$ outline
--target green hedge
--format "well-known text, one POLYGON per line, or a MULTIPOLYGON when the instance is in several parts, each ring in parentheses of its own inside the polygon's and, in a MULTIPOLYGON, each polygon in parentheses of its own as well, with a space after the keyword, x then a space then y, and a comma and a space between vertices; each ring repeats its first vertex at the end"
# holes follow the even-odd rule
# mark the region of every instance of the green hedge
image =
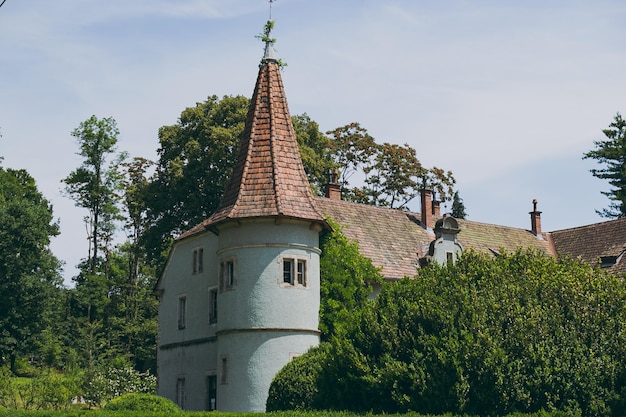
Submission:
MULTIPOLYGON (((140 412, 118 411, 94 410, 43 411, 12 411, 6 412, 0 410, 0 416, 5 417, 164 417, 171 416, 173 413, 161 412, 140 412)), ((345 412, 285 412, 265 413, 269 417, 372 417, 377 414, 360 414, 345 412)), ((182 417, 258 417, 264 415, 260 413, 235 413, 213 412, 182 412, 176 415, 182 417)), ((572 415, 561 412, 539 412, 530 414, 523 414, 517 413, 508 415, 507 417, 572 417, 572 415)), ((413 413, 407 413, 405 414, 387 414, 383 417, 435 417, 435 415, 428 415, 413 413)), ((470 417, 467 415, 444 414, 438 417, 470 417)))
POLYGON ((416 412, 433 415, 450 413, 486 416, 501 416, 517 412, 564 411, 562 415, 592 417, 625 417, 626 411, 626 283, 624 279, 578 261, 547 257, 540 253, 520 251, 515 253, 503 253, 495 258, 468 252, 454 265, 441 267, 436 265, 421 270, 418 277, 384 285, 376 299, 352 315, 343 335, 289 363, 277 374, 270 389, 268 410, 349 410, 355 412, 393 413, 416 412))

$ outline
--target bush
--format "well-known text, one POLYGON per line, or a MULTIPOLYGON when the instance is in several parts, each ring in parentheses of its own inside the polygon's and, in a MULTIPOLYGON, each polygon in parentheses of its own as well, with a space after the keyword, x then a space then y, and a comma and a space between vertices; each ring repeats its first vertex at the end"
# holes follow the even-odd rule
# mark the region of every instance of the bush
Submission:
POLYGON ((147 372, 142 374, 125 364, 121 365, 98 369, 94 372, 86 374, 83 386, 83 395, 85 399, 89 404, 98 406, 126 393, 132 393, 153 394, 156 390, 156 377, 147 372))
POLYGON ((266 407, 266 412, 277 411, 289 411, 293 410, 302 411, 307 411, 314 410, 319 408, 318 385, 319 375, 321 371, 321 364, 320 359, 323 354, 321 351, 325 345, 320 346, 312 349, 305 355, 294 358, 277 373, 270 387, 266 407))
POLYGON ((341 337, 333 337, 327 345, 286 366, 276 377, 269 391, 268 410, 329 409, 357 412, 396 413, 415 412, 428 414, 463 413, 474 415, 505 415, 509 413, 560 413, 570 416, 624 416, 626 385, 626 281, 582 262, 547 257, 537 252, 504 253, 495 258, 468 252, 454 265, 423 268, 417 278, 384 285, 376 300, 352 314, 352 320, 341 337))
POLYGON ((181 411, 179 407, 172 401, 163 397, 151 394, 127 393, 113 399, 104 406, 104 410, 117 411, 129 411, 152 412, 176 413, 181 411))

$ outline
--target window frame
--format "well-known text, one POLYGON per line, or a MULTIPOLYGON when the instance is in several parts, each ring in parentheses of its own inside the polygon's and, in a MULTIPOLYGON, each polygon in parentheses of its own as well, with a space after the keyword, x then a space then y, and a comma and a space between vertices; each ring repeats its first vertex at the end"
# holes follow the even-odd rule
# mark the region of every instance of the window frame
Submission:
POLYGON ((187 306, 187 295, 183 294, 178 297, 177 308, 177 326, 180 331, 186 328, 187 306))
POLYGON ((220 384, 223 385, 227 385, 228 383, 229 371, 229 360, 228 355, 224 355, 221 357, 220 366, 220 384))
POLYGON ((235 258, 226 258, 221 260, 219 264, 219 291, 221 292, 234 289, 236 285, 236 265, 235 258))
POLYGON ((210 324, 216 324, 218 319, 218 294, 219 292, 217 287, 210 287, 208 290, 209 303, 208 322, 210 324))
POLYGON ((294 266, 295 260, 291 258, 283 258, 282 263, 283 267, 282 272, 283 277, 282 284, 294 285, 294 266))
POLYGON ((454 252, 450 251, 446 251, 445 253, 446 257, 446 262, 448 266, 454 265, 455 261, 455 256, 454 252))
POLYGON ((285 256, 281 258, 281 272, 280 285, 285 287, 300 288, 308 288, 308 280, 307 259, 295 256, 285 256))
POLYGON ((176 402, 181 409, 184 409, 186 400, 186 380, 185 376, 177 376, 176 385, 176 402))
POLYGON ((204 249, 201 245, 192 249, 192 275, 196 275, 204 273, 204 249))

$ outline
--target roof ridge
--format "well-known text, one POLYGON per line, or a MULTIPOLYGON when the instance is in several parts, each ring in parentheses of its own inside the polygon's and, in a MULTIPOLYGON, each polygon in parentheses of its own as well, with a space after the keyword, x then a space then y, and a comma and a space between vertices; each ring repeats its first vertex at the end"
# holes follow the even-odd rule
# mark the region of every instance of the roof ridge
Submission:
MULTIPOLYGON (((270 99, 269 124, 270 134, 269 134, 271 157, 272 160, 271 165, 273 181, 274 194, 274 198, 277 212, 279 215, 283 214, 281 199, 280 174, 278 165, 277 144, 276 130, 274 123, 274 113, 272 108, 272 104, 270 99)), ((268 96, 272 98, 272 83, 268 83, 268 96)))
POLYGON ((577 226, 556 230, 551 233, 554 233, 563 232, 582 229, 596 227, 606 225, 610 223, 616 223, 626 222, 626 217, 622 218, 619 218, 602 221, 590 224, 577 226))

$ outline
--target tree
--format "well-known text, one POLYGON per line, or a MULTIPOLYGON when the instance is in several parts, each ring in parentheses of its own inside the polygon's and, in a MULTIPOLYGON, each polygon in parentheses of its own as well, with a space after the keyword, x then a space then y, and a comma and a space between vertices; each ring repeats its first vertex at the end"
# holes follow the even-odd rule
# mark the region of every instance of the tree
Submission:
POLYGON ((345 199, 360 203, 399 208, 405 207, 419 192, 422 187, 426 186, 435 190, 445 201, 451 198, 455 181, 452 172, 435 167, 428 169, 423 166, 417 158, 416 151, 407 144, 402 146, 388 143, 377 144, 371 135, 357 123, 352 123, 326 133, 331 136, 330 145, 331 158, 339 172, 339 182, 343 190, 345 199), (350 187, 349 182, 354 175, 364 185, 350 187))
POLYGON ((95 273, 98 261, 98 254, 103 242, 109 244, 115 229, 114 221, 118 219, 117 197, 116 193, 120 187, 120 178, 115 166, 121 160, 125 158, 125 154, 119 154, 114 162, 107 159, 115 152, 119 131, 113 118, 98 119, 93 115, 71 133, 73 137, 77 138, 80 150, 77 154, 84 158, 80 167, 70 173, 63 181, 66 185, 65 190, 78 207, 86 208, 90 214, 84 219, 89 228, 90 248, 88 262, 89 272, 95 273))
POLYGON ((427 174, 427 170, 423 168, 416 155, 416 151, 407 144, 403 146, 387 143, 383 143, 378 149, 372 165, 364 167, 365 179, 366 186, 362 188, 362 192, 370 204, 392 207, 403 207, 410 201, 419 194, 418 180, 427 174))
POLYGON ((319 125, 305 113, 304 114, 292 116, 293 125, 297 140, 301 158, 310 183, 315 193, 321 195, 325 185, 328 183, 328 173, 335 167, 330 152, 330 139, 319 130, 319 125))
POLYGON ((373 284, 382 284, 382 276, 379 268, 375 267, 370 259, 360 254, 358 244, 344 236, 339 225, 328 219, 333 231, 325 233, 321 240, 320 276, 321 281, 320 328, 323 340, 327 340, 334 336, 341 335, 347 323, 352 319, 352 315, 364 305, 373 291, 373 284))
POLYGON ((339 182, 343 189, 348 190, 349 180, 355 173, 362 172, 362 167, 370 165, 374 156, 377 152, 377 146, 373 137, 358 123, 351 123, 327 132, 331 137, 330 150, 335 167, 339 169, 339 182))
POLYGON ((146 263, 145 250, 140 246, 147 228, 145 198, 148 187, 147 171, 154 163, 143 158, 135 158, 130 162, 125 162, 120 166, 123 176, 123 205, 126 220, 124 227, 127 233, 127 241, 116 248, 111 257, 111 283, 112 291, 111 324, 115 332, 114 337, 120 353, 126 356, 135 368, 144 371, 149 368, 156 369, 156 338, 157 302, 152 292, 157 279, 155 269, 146 263))
POLYGON ((457 191, 453 193, 452 210, 452 216, 459 219, 465 219, 467 216, 463 202, 463 200, 459 195, 458 191, 457 191))
POLYGON ((77 331, 73 336, 73 346, 77 347, 89 372, 93 371, 97 361, 103 358, 103 349, 112 345, 110 321, 111 315, 111 262, 112 240, 117 227, 117 222, 121 220, 119 202, 119 194, 122 188, 121 175, 118 167, 126 157, 126 153, 117 153, 117 145, 119 132, 116 122, 113 118, 99 119, 95 116, 91 116, 72 132, 79 145, 78 155, 83 157, 82 164, 63 180, 67 194, 75 201, 76 206, 87 209, 88 213, 85 219, 88 231, 89 248, 87 257, 79 266, 80 272, 74 279, 76 286, 68 293, 71 310, 71 320, 77 331))
POLYGON ((147 229, 142 239, 142 245, 147 251, 148 258, 159 266, 164 262, 164 258, 173 238, 207 218, 216 210, 235 161, 239 143, 242 136, 249 103, 248 99, 242 96, 225 96, 221 99, 214 95, 209 97, 206 101, 185 109, 175 125, 164 126, 159 129, 159 146, 155 172, 148 182, 144 196, 146 211, 147 229))
POLYGON ((609 207, 597 212, 600 216, 610 218, 621 218, 626 217, 626 122, 618 112, 611 124, 603 132, 607 139, 603 140, 594 141, 595 149, 584 154, 583 159, 593 158, 600 164, 605 164, 604 168, 590 170, 591 174, 600 179, 608 180, 611 187, 610 191, 601 192, 611 200, 609 207))
POLYGON ((34 349, 36 340, 51 320, 50 312, 59 292, 62 281, 59 272, 61 264, 52 254, 49 247, 51 237, 58 235, 59 231, 58 225, 53 219, 52 207, 39 191, 33 178, 24 170, 4 169, 0 167, 0 296, 0 363, 7 357, 10 361, 11 367, 14 372, 17 355, 28 353, 34 349))

